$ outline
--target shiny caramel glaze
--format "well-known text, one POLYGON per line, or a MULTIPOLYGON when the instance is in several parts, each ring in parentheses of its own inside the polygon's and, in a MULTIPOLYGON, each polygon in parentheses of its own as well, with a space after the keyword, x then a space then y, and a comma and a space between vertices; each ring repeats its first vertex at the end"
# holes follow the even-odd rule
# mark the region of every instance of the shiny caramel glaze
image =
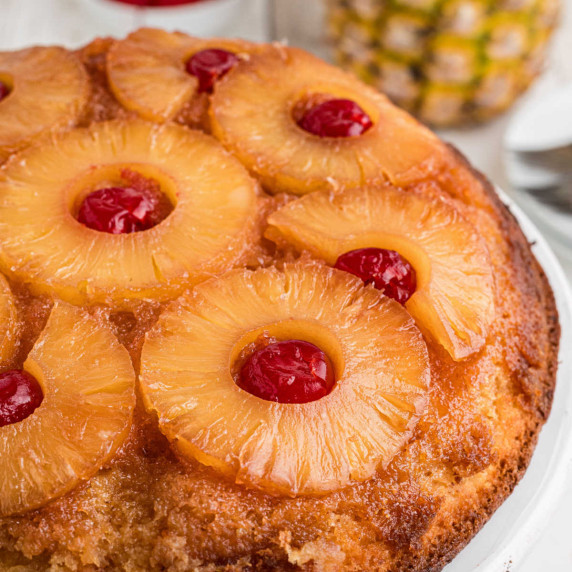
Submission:
MULTIPOLYGON (((152 417, 139 404, 131 434, 117 456, 92 479, 44 508, 18 516, 0 519, 0 570, 171 570, 337 570, 422 571, 439 570, 468 542, 515 486, 529 462, 540 429, 549 414, 555 382, 559 329, 554 299, 546 279, 516 221, 488 184, 454 149, 449 150, 449 163, 440 172, 436 184, 427 182, 426 193, 447 193, 481 232, 489 247, 496 284, 496 318, 484 349, 467 360, 455 363, 440 346, 429 344, 432 379, 429 405, 407 447, 371 479, 320 498, 290 498, 270 496, 232 483, 205 466, 177 458, 152 417)), ((79 52, 92 78, 92 97, 81 124, 130 115, 116 103, 106 85, 104 62, 111 40, 97 40, 79 52)), ((156 322, 161 310, 160 304, 140 303, 132 311, 112 314, 105 308, 93 307, 91 313, 111 322, 120 341, 128 348, 137 369, 144 333, 156 322)), ((31 297, 22 285, 12 284, 20 312, 21 343, 11 368, 20 365, 46 321, 51 301, 31 297)), ((294 258, 293 252, 279 250, 262 238, 247 263, 251 269, 294 258)), ((279 195, 266 199, 259 226, 264 226, 264 216, 292 197, 279 195)))

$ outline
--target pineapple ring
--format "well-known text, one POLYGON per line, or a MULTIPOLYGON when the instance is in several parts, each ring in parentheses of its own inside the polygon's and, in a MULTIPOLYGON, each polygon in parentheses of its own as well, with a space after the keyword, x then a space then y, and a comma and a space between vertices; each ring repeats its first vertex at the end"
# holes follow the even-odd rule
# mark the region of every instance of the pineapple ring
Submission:
POLYGON ((87 74, 77 57, 63 48, 55 47, 36 47, 14 52, 0 52, 0 79, 5 80, 12 90, 8 97, 0 101, 0 161, 28 144, 30 140, 51 129, 60 129, 73 125, 86 105, 89 94, 89 82, 87 74))
POLYGON ((233 71, 218 82, 209 111, 212 133, 252 171, 260 178, 269 192, 288 192, 301 195, 320 189, 337 191, 390 180, 398 185, 425 178, 444 165, 447 152, 437 138, 408 115, 390 104, 386 97, 362 84, 356 84, 356 79, 300 50, 281 46, 269 46, 238 65, 233 71), (302 102, 316 97, 323 99, 325 94, 338 98, 348 98, 359 104, 370 116, 373 126, 360 136, 343 138, 326 138, 313 135, 298 126, 294 117, 302 102))
POLYGON ((385 248, 397 251, 411 263, 417 273, 417 289, 405 305, 423 331, 428 333, 447 350, 453 359, 461 360, 479 350, 485 343, 488 329, 494 318, 494 297, 492 269, 486 245, 470 222, 464 218, 451 203, 413 191, 403 191, 390 186, 349 191, 333 197, 327 192, 316 193, 285 205, 269 217, 266 237, 280 244, 292 244, 300 251, 306 250, 333 266, 341 254, 355 249, 369 247, 385 248))
POLYGON ((48 145, 26 150, 8 163, 0 187, 0 267, 16 279, 30 284, 32 291, 39 294, 54 294, 73 304, 100 303, 119 306, 128 304, 130 300, 147 298, 162 301, 174 298, 189 284, 234 266, 251 248, 257 213, 256 184, 238 161, 227 153, 214 138, 173 124, 159 125, 136 120, 93 124, 92 128, 70 131, 48 145), (109 184, 110 172, 126 166, 157 179, 176 207, 160 224, 143 232, 115 235, 93 230, 79 223, 72 215, 83 190, 92 190, 100 173, 102 185, 109 184))
POLYGON ((352 276, 319 264, 286 265, 283 272, 273 268, 254 271, 236 270, 203 283, 181 297, 168 308, 145 338, 141 361, 140 385, 147 410, 157 412, 160 429, 184 456, 195 459, 240 482, 272 494, 297 495, 324 494, 372 476, 378 466, 385 466, 407 442, 425 405, 430 376, 427 347, 413 321, 401 306, 352 276), (333 362, 338 380, 331 393, 319 400, 302 404, 283 404, 262 400, 239 388, 231 376, 241 347, 263 330, 281 339, 299 339, 320 345, 333 362))
POLYGON ((17 340, 18 328, 18 314, 13 295, 8 284, 4 276, 0 275, 0 364, 4 364, 10 360, 13 356, 17 340))
POLYGON ((135 405, 135 375, 128 352, 123 348, 109 329, 80 309, 60 302, 55 304, 45 328, 26 360, 24 370, 35 376, 42 388, 44 395, 43 402, 29 417, 18 423, 0 427, 0 486, 3 492, 0 496, 0 517, 24 512, 41 506, 73 489, 78 483, 91 477, 113 456, 128 434, 135 405))
POLYGON ((220 48, 240 55, 249 53, 256 46, 244 40, 214 39, 205 40, 190 37, 178 32, 170 33, 159 29, 143 28, 132 33, 125 39, 116 43, 110 50, 107 57, 107 72, 111 89, 118 100, 124 107, 136 112, 143 118, 160 123, 173 119, 197 92, 198 79, 185 71, 185 63, 193 54, 208 48, 220 48))

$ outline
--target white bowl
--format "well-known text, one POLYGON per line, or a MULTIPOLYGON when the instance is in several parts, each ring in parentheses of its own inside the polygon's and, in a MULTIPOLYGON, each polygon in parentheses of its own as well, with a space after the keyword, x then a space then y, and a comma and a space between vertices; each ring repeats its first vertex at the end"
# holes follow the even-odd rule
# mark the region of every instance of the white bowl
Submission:
POLYGON ((162 28, 168 30, 179 30, 195 36, 203 37, 228 35, 231 31, 234 23, 240 16, 245 0, 205 0, 187 5, 149 8, 139 7, 111 0, 82 0, 86 8, 94 19, 99 33, 117 36, 122 36, 137 28, 145 26, 162 28))
POLYGON ((551 414, 541 433, 534 455, 526 473, 512 494, 462 552, 445 568, 444 572, 501 572, 516 570, 544 529, 560 498, 570 482, 572 463, 572 356, 572 297, 568 283, 562 269, 546 241, 526 215, 503 192, 499 191, 502 199, 517 218, 548 278, 555 294, 562 332, 557 383, 551 414))

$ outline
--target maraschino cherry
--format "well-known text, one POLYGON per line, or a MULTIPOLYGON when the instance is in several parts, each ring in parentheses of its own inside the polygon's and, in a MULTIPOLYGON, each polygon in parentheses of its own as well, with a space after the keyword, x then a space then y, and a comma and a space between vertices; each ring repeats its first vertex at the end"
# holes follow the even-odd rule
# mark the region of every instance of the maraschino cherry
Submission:
POLYGON ((186 69, 188 73, 197 77, 199 83, 198 92, 212 93, 215 81, 219 79, 238 63, 239 59, 235 54, 226 50, 214 48, 209 48, 196 53, 186 62, 186 69))
POLYGON ((309 108, 297 122, 301 128, 317 136, 337 138, 342 137, 352 137, 361 135, 371 128, 373 124, 369 116, 356 102, 346 99, 331 99, 309 108))
POLYGON ((401 304, 405 304, 416 290, 416 273, 410 263, 398 253, 392 250, 376 248, 364 248, 350 251, 343 254, 336 261, 335 268, 346 271, 359 277, 367 284, 373 283, 376 288, 383 291, 385 295, 392 298, 401 304))
POLYGON ((174 207, 165 194, 161 192, 161 188, 158 182, 148 178, 139 173, 126 168, 121 171, 121 178, 126 184, 121 186, 107 187, 96 190, 87 195, 81 204, 76 219, 82 224, 91 229, 112 234, 125 234, 147 230, 157 225, 168 216, 174 207))
POLYGON ((0 374, 0 427, 13 424, 22 421, 28 417, 39 407, 42 402, 44 397, 42 389, 36 378, 24 370, 10 370, 0 374))
POLYGON ((308 342, 299 340, 288 340, 272 343, 260 349, 255 350, 247 359, 241 369, 237 381, 238 386, 255 396, 268 401, 283 403, 305 403, 317 400, 329 394, 335 383, 334 368, 328 356, 316 346, 308 342))
POLYGON ((204 0, 113 0, 116 2, 138 6, 145 7, 157 7, 176 6, 195 3, 199 2, 204 0))
POLYGON ((9 95, 10 91, 10 90, 6 84, 1 81, 0 82, 0 101, 1 101, 9 95))
POLYGON ((83 200, 78 213, 77 220, 91 229, 112 234, 123 234, 142 231, 152 228, 161 221, 158 211, 161 198, 150 192, 146 192, 129 187, 110 187, 97 190, 91 193, 83 200))

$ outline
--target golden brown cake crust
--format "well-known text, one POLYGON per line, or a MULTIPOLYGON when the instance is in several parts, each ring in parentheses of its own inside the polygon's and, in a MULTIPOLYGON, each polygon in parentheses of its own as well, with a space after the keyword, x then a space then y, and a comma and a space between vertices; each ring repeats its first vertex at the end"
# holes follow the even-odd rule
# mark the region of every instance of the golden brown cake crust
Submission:
MULTIPOLYGON (((472 169, 464 157, 451 147, 446 152, 447 162, 426 192, 446 193, 479 230, 489 246, 496 284, 497 314, 485 348, 463 362, 454 362, 439 346, 429 344, 433 380, 429 406, 405 449, 370 479, 321 498, 279 498, 232 483, 198 462, 179 460, 158 429, 156 419, 146 413, 139 403, 131 434, 117 456, 91 480, 40 510, 0 520, 0 571, 37 570, 115 570, 230 571, 259 570, 438 571, 461 550, 511 492, 528 465, 542 425, 549 415, 554 389, 560 331, 555 301, 547 280, 516 220, 484 177, 472 169)), ((97 40, 79 53, 92 79, 92 98, 79 124, 132 116, 115 101, 108 88, 105 73, 105 54, 113 41, 97 40)), ((116 313, 110 316, 118 338, 129 350, 137 368, 144 333, 156 322, 162 306, 150 303, 134 309, 134 314, 116 313)), ((51 304, 49 300, 31 297, 23 286, 11 284, 18 297, 23 342, 12 366, 20 364, 43 326, 51 304)), ((275 252, 270 244, 262 240, 252 259, 253 267, 293 256, 290 252, 275 252)), ((264 198, 267 212, 273 211, 288 197, 264 198)), ((91 312, 103 319, 110 315, 106 309, 94 307, 91 312)), ((182 123, 195 114, 185 109, 176 120, 182 123)))
POLYGON ((453 559, 480 529, 513 490, 524 474, 533 454, 541 427, 548 417, 552 406, 558 362, 560 328, 555 299, 544 271, 532 253, 528 241, 522 232, 515 217, 501 200, 494 188, 484 175, 472 168, 468 160, 453 146, 449 145, 456 161, 473 176, 497 216, 498 223, 507 242, 510 246, 515 265, 515 277, 519 287, 538 303, 545 314, 545 328, 544 347, 532 349, 527 341, 537 333, 531 328, 521 333, 516 355, 511 356, 509 368, 514 385, 514 392, 526 415, 520 434, 515 441, 512 454, 498 460, 489 469, 485 485, 475 499, 476 510, 464 510, 459 506, 456 511, 436 516, 432 529, 436 531, 432 540, 427 543, 428 549, 418 554, 410 554, 398 564, 397 570, 438 571, 453 559))

